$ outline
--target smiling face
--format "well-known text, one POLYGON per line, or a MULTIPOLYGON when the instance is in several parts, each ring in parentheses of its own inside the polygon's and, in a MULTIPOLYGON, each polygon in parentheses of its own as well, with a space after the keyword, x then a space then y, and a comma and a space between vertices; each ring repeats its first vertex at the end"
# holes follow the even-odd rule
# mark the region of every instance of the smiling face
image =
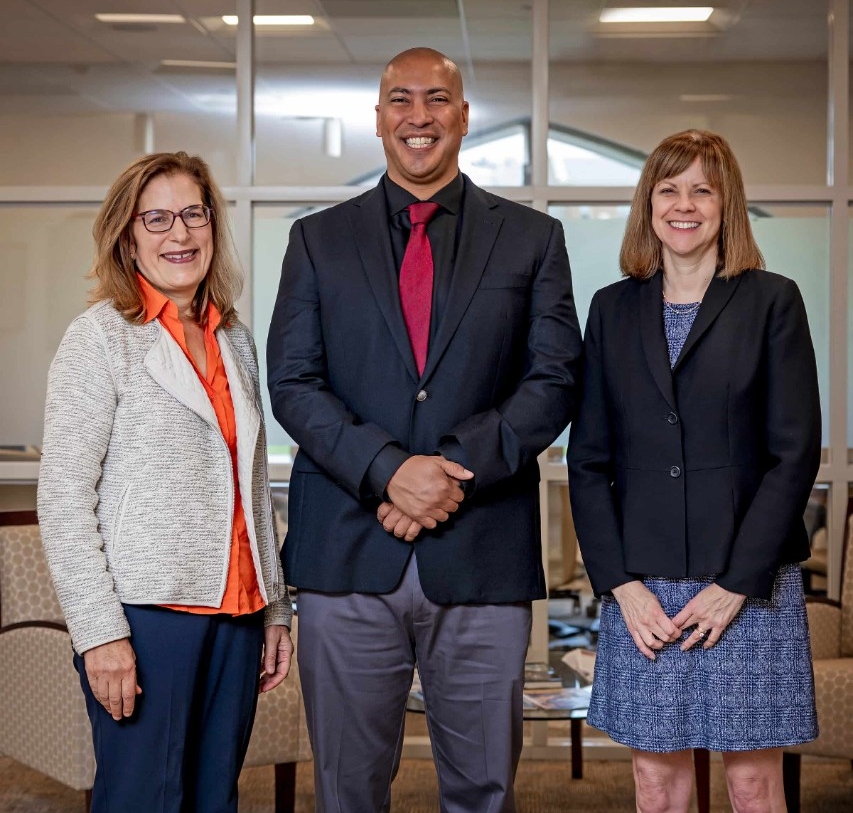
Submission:
POLYGON ((687 170, 672 178, 662 180, 653 187, 651 195, 652 228, 661 242, 665 269, 676 264, 710 262, 712 269, 716 264, 718 239, 722 223, 722 199, 719 191, 712 186, 705 176, 700 159, 696 158, 687 170))
POLYGON ((461 78, 454 64, 436 52, 426 49, 414 49, 395 58, 387 67, 381 81, 376 128, 377 136, 381 137, 386 157, 388 174, 392 180, 423 201, 451 181, 458 173, 458 158, 462 140, 468 131, 468 103, 464 101, 461 78))
MULTIPOLYGON (((190 305, 198 287, 207 274, 213 257, 213 232, 211 222, 199 228, 188 229, 180 217, 176 217, 170 231, 155 233, 148 232, 140 218, 133 220, 131 248, 139 271, 153 286, 178 304, 179 311, 190 305)), ((157 209, 179 212, 189 206, 204 204, 200 188, 192 178, 184 174, 169 175, 161 174, 152 178, 142 190, 135 211, 141 212, 157 209)))

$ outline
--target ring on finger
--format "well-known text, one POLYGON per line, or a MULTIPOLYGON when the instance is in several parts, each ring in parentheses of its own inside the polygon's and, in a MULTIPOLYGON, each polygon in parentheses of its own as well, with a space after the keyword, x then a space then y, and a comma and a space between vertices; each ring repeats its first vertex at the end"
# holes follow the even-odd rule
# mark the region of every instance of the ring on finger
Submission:
POLYGON ((711 630, 704 630, 697 626, 695 631, 700 641, 704 642, 707 638, 711 630))

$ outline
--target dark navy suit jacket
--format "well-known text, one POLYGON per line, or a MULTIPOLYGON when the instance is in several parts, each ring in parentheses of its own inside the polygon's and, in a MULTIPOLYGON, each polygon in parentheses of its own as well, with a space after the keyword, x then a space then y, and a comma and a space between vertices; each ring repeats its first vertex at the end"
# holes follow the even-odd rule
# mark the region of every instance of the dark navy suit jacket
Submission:
POLYGON ((820 462, 821 422, 815 359, 802 298, 793 280, 758 269, 728 280, 712 279, 679 358, 671 370, 663 325, 661 272, 645 282, 629 278, 598 291, 592 302, 585 337, 584 393, 580 412, 572 428, 569 449, 569 481, 573 515, 585 563, 595 591, 600 594, 640 575, 676 577, 718 574, 716 581, 727 590, 768 599, 779 564, 808 559, 809 544, 802 517, 820 462))
POLYGON ((300 448, 292 468, 289 495, 289 524, 283 554, 286 579, 297 587, 329 592, 389 592, 396 587, 414 546, 424 594, 437 603, 504 603, 545 597, 541 563, 537 455, 549 445, 575 414, 581 345, 562 226, 552 217, 482 191, 465 177, 461 234, 447 302, 430 346, 423 376, 417 374, 399 302, 398 271, 393 260, 383 185, 356 198, 296 222, 292 228, 268 342, 268 374, 273 412, 300 448), (476 476, 459 511, 433 531, 424 531, 413 545, 388 534, 376 519, 377 500, 365 477, 377 454, 391 443, 411 454, 442 453, 465 464, 476 476))

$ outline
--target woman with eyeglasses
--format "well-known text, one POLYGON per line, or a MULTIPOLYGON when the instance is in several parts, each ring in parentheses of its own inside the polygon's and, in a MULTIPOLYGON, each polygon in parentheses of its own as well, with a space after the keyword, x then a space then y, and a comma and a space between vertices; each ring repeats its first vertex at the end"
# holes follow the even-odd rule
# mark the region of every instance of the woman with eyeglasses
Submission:
POLYGON ((291 606, 278 557, 267 475, 266 449, 255 347, 234 306, 242 281, 231 251, 223 198, 203 160, 180 152, 148 155, 132 164, 110 188, 94 225, 96 252, 92 306, 69 326, 49 372, 38 508, 44 547, 72 640, 92 728, 97 767, 92 797, 92 813, 179 813, 183 811, 237 812, 237 781, 247 748, 259 691, 270 691, 288 675, 293 648, 289 633, 291 606))

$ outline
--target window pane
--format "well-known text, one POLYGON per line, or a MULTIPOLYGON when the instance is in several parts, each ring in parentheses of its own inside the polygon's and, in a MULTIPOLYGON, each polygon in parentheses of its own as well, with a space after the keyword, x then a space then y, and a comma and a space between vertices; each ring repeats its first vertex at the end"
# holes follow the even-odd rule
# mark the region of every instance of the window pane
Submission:
MULTIPOLYGON (((827 15, 826 1, 740 4, 736 12, 718 7, 707 23, 651 26, 614 26, 597 22, 598 4, 550 2, 550 117, 552 126, 564 126, 646 154, 665 136, 691 127, 719 132, 729 140, 741 164, 747 183, 824 183, 826 179, 827 15)), ((554 175, 552 183, 572 183, 554 175)))
MULTIPOLYGON (((564 227, 571 268, 575 301, 582 331, 585 327, 590 301, 596 291, 620 279, 618 258, 628 212, 628 206, 558 205, 550 205, 549 213, 560 220, 564 227)), ((564 447, 567 443, 568 433, 567 428, 552 445, 564 447)))
POLYGON ((296 219, 324 207, 296 204, 287 206, 271 205, 256 205, 253 212, 253 333, 258 351, 262 397, 267 431, 268 446, 272 455, 288 455, 293 442, 272 414, 266 380, 266 343, 280 278, 282 261, 287 245, 290 228, 296 219))
POLYGON ((0 445, 41 445, 47 372, 62 336, 72 319, 85 309, 90 282, 84 278, 91 265, 93 256, 92 225, 97 211, 95 207, 34 206, 30 207, 0 207, 0 333, 0 374, 7 396, 0 400, 0 445))
POLYGON ((784 275, 796 281, 804 298, 817 361, 822 413, 822 444, 829 446, 829 223, 828 210, 821 206, 783 206, 758 203, 751 205, 753 231, 766 262, 767 269, 784 275))

